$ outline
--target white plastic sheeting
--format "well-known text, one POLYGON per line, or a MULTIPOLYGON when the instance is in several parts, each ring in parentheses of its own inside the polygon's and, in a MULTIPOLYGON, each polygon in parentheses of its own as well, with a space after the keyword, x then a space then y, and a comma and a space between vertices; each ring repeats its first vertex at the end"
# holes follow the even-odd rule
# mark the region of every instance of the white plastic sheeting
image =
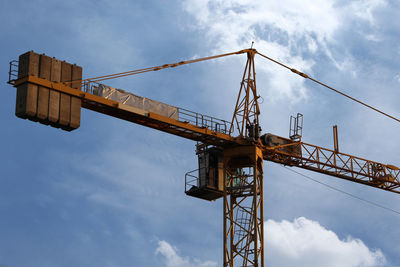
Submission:
POLYGON ((112 100, 119 102, 119 103, 134 107, 148 112, 152 112, 161 115, 177 120, 179 119, 179 115, 178 108, 173 106, 150 99, 135 95, 129 92, 123 90, 110 87, 105 85, 99 84, 99 86, 94 90, 94 94, 112 100))

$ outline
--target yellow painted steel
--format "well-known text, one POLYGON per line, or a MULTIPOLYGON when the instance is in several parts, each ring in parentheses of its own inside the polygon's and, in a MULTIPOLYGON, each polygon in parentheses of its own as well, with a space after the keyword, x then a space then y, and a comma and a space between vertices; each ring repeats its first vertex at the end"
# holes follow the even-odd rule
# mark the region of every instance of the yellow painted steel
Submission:
POLYGON ((28 76, 15 81, 15 86, 28 83, 44 87, 66 94, 80 98, 82 101, 82 107, 136 123, 193 140, 198 141, 202 141, 209 144, 218 145, 227 145, 237 143, 243 143, 229 135, 214 131, 205 127, 201 127, 188 123, 169 118, 165 116, 150 112, 144 112, 143 110, 122 106, 119 102, 88 93, 72 88, 61 83, 54 82, 34 76, 28 76))
MULTIPOLYGON (((315 80, 305 74, 298 71, 259 53, 254 49, 245 49, 236 52, 137 70, 98 77, 84 80, 76 79, 69 80, 64 77, 39 77, 33 73, 26 73, 27 76, 15 80, 14 86, 22 88, 27 85, 43 89, 50 89, 48 116, 48 121, 53 122, 58 115, 52 109, 51 101, 60 103, 61 96, 77 100, 70 103, 75 106, 80 105, 85 108, 108 115, 189 139, 201 142, 205 145, 215 145, 224 152, 224 176, 223 191, 217 190, 224 198, 224 266, 232 267, 237 263, 243 266, 264 266, 263 191, 263 160, 306 169, 393 192, 400 193, 400 168, 392 165, 387 165, 353 156, 339 152, 337 128, 334 128, 334 150, 327 149, 299 141, 295 141, 280 137, 286 141, 279 145, 265 145, 255 136, 250 136, 247 129, 248 125, 253 123, 258 126, 259 122, 258 117, 260 113, 257 100, 254 60, 254 55, 258 54, 282 66, 303 77, 318 83, 355 101, 394 119, 399 120, 368 105, 315 80), (176 120, 165 116, 126 105, 80 90, 83 81, 89 82, 98 81, 180 66, 186 64, 242 53, 247 53, 248 59, 244 73, 229 135, 204 127, 199 127, 188 122, 176 120), (235 214, 250 214, 251 218, 250 224, 245 220, 241 221, 236 219, 235 214), (235 125, 239 130, 239 137, 232 137, 235 125), (241 205, 247 201, 248 207, 241 205), (236 234, 235 230, 239 229, 240 235, 236 234), (248 173, 244 173, 245 168, 249 169, 248 173)), ((52 59, 51 66, 55 69, 65 68, 66 64, 52 59)), ((67 68, 64 75, 74 77, 74 70, 70 74, 67 68)), ((76 78, 81 74, 81 69, 75 69, 76 78)), ((47 118, 46 109, 43 113, 43 119, 47 118)), ((76 116, 76 121, 81 119, 76 116)), ((20 94, 26 92, 21 90, 20 94)))

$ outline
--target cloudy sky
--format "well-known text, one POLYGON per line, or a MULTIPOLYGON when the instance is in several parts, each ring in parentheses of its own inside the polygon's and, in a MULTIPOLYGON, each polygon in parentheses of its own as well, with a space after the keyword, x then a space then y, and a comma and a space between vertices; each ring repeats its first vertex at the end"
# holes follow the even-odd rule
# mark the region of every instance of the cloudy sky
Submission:
MULTIPOLYGON (((0 2, 1 65, 2 97, 0 108, 1 129, 0 176, 0 266, 14 267, 31 266, 169 266, 222 266, 222 201, 207 202, 184 195, 184 173, 198 168, 193 142, 83 109, 81 127, 71 133, 16 118, 14 112, 16 90, 6 84, 9 61, 30 50, 81 65, 86 78, 249 48, 252 42, 258 51, 281 61, 395 116, 400 117, 400 43, 399 2, 395 0, 321 1, 190 0, 178 1, 137 0, 91 1, 5 0, 0 2)), ((400 266, 400 216, 340 193, 303 177, 274 163, 265 162, 264 181, 266 259, 268 266, 345 266, 400 266)), ((335 94, 257 56, 256 61, 258 91, 262 98, 261 119, 263 131, 288 137, 289 116, 300 112, 304 114, 303 141, 332 149, 332 125, 338 125, 340 146, 342 152, 389 164, 400 166, 398 133, 400 124, 335 94)), ((113 81, 106 84, 180 107, 230 120, 246 58, 242 55, 113 81)), ((359 197, 399 211, 400 207, 399 195, 310 172, 297 170, 314 179, 359 197)))

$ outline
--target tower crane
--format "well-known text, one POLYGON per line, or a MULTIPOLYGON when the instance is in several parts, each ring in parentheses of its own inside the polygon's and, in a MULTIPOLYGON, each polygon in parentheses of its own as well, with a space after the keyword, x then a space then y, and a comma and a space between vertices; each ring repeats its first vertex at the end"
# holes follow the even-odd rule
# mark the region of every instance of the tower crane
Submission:
MULTIPOLYGON (((87 79, 82 79, 82 67, 63 61, 30 51, 19 56, 19 60, 10 61, 9 83, 17 88, 15 116, 70 131, 77 129, 80 125, 81 107, 195 141, 199 167, 185 175, 185 193, 190 196, 210 201, 223 198, 223 266, 265 266, 264 254, 263 160, 305 169, 400 194, 400 169, 395 166, 372 161, 340 152, 337 135, 337 127, 334 127, 334 150, 306 143, 301 140, 303 118, 301 114, 291 117, 289 139, 269 133, 261 134, 261 130, 259 117, 261 112, 258 103, 259 96, 256 89, 255 54, 273 60, 251 48, 229 53, 207 57, 87 79), (169 105, 101 84, 105 80, 181 66, 187 64, 235 55, 246 55, 247 59, 231 122, 169 105)), ((289 68, 293 72, 305 78, 311 78, 302 72, 289 68)))

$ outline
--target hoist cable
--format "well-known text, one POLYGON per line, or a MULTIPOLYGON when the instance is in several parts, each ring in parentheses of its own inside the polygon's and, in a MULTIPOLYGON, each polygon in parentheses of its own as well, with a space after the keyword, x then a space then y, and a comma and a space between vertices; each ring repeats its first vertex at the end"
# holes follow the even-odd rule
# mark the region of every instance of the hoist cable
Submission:
POLYGON ((279 165, 290 171, 295 173, 314 182, 318 183, 333 190, 341 193, 351 197, 367 203, 369 204, 377 207, 394 213, 398 215, 400 215, 400 212, 391 208, 387 207, 372 201, 362 198, 350 193, 327 184, 317 180, 295 170, 289 168, 285 166, 279 165))
POLYGON ((171 68, 183 65, 199 62, 214 59, 228 56, 233 55, 245 53, 249 51, 249 49, 245 49, 239 51, 228 53, 212 56, 195 59, 185 61, 181 61, 176 63, 160 65, 160 66, 151 67, 135 70, 107 75, 81 80, 66 82, 64 83, 67 84, 80 82, 83 83, 98 82, 110 79, 118 78, 132 75, 139 74, 152 71, 157 71, 162 69, 171 68))
POLYGON ((257 53, 257 54, 283 67, 288 69, 293 72, 301 76, 325 87, 337 93, 354 101, 371 109, 388 117, 400 123, 400 119, 399 119, 384 112, 374 107, 344 93, 338 90, 319 81, 311 77, 306 74, 301 72, 282 63, 269 57, 258 52, 257 53))

